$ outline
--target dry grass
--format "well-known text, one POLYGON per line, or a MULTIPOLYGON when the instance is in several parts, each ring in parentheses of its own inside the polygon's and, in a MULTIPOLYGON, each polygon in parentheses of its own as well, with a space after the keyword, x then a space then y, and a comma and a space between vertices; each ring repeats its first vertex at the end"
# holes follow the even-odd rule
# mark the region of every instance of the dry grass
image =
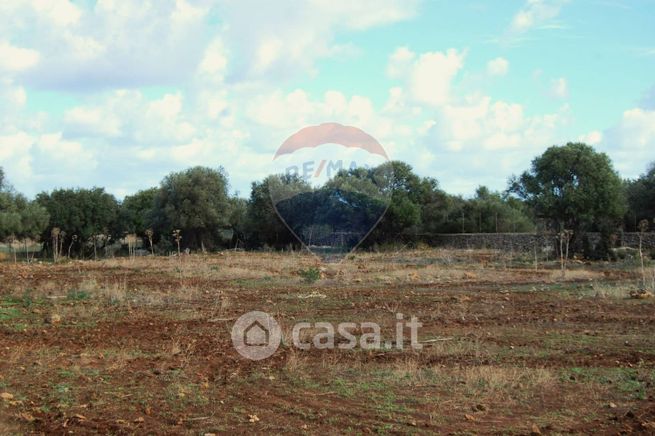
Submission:
POLYGON ((629 297, 629 293, 635 289, 635 287, 629 284, 623 283, 602 283, 598 282, 593 284, 593 288, 589 292, 595 296, 601 298, 617 298, 621 299, 629 297))
POLYGON ((456 371, 453 375, 464 382, 467 387, 472 388, 479 393, 493 396, 499 399, 508 393, 517 389, 522 390, 538 391, 553 386, 556 381, 556 377, 550 370, 543 368, 529 368, 490 366, 473 366, 456 371))
POLYGON ((570 269, 566 271, 566 275, 564 279, 562 279, 560 270, 551 271, 550 275, 550 279, 554 281, 564 281, 597 280, 602 278, 602 273, 597 271, 582 270, 574 269, 570 269))
POLYGON ((291 374, 304 374, 310 364, 307 357, 303 356, 300 352, 293 347, 290 347, 287 354, 287 358, 285 362, 284 367, 285 371, 291 374))

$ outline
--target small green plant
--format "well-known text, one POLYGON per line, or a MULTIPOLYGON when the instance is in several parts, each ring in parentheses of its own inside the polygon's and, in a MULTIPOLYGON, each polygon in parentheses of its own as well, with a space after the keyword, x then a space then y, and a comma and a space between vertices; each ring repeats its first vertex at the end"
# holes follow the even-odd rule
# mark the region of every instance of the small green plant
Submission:
POLYGON ((306 269, 300 269, 299 274, 303 279, 306 283, 313 283, 319 280, 321 275, 319 269, 315 267, 311 267, 306 269))
POLYGON ((67 294, 67 299, 69 300, 78 301, 82 301, 87 300, 90 298, 90 294, 86 291, 80 290, 70 290, 67 294))
POLYGON ((17 309, 12 307, 4 308, 6 307, 0 307, 0 321, 4 321, 11 320, 15 318, 20 318, 21 314, 20 310, 17 309))

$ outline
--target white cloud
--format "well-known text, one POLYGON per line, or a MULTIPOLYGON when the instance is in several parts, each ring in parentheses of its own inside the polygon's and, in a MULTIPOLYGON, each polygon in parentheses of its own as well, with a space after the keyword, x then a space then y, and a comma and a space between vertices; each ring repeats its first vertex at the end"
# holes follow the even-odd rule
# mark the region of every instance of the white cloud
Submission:
POLYGON ((90 89, 168 84, 189 78, 194 72, 203 56, 203 51, 212 36, 212 26, 206 19, 209 9, 204 0, 189 2, 184 1, 132 2, 104 0, 77 6, 67 0, 35 1, 17 0, 17 4, 7 8, 4 15, 0 6, 0 39, 5 35, 19 35, 23 45, 38 48, 40 55, 38 65, 34 65, 34 53, 29 53, 30 70, 22 73, 26 84, 55 89, 90 89))
POLYGON ((452 48, 445 53, 435 52, 425 53, 420 56, 414 66, 410 80, 410 88, 415 99, 436 106, 448 102, 452 80, 463 65, 464 53, 459 53, 452 48))
POLYGON ((527 0, 522 9, 518 11, 511 21, 510 31, 517 33, 523 33, 537 26, 543 25, 559 15, 563 6, 569 0, 527 0))
POLYGON ((146 116, 163 122, 169 122, 175 120, 182 110, 182 95, 178 93, 179 94, 166 94, 159 100, 154 101, 149 104, 146 112, 146 116))
POLYGON ((216 38, 209 43, 205 51, 199 66, 199 74, 212 76, 216 79, 222 79, 228 64, 228 60, 225 47, 223 42, 220 38, 216 38))
POLYGON ((370 122, 376 112, 371 101, 365 97, 354 95, 349 98, 337 91, 329 91, 324 94, 323 99, 313 101, 305 91, 299 89, 286 94, 276 91, 264 95, 260 94, 246 105, 246 114, 251 121, 261 126, 280 130, 280 139, 284 140, 284 134, 295 131, 300 126, 322 123, 328 120, 339 122, 346 124, 365 125, 370 122))
POLYGON ((358 31, 407 19, 416 13, 419 0, 321 0, 280 2, 263 2, 255 0, 211 2, 207 0, 163 0, 155 2, 130 2, 110 0, 99 0, 95 3, 75 4, 69 0, 15 0, 0 4, 0 40, 6 36, 20 34, 22 45, 37 48, 41 54, 38 60, 34 51, 11 52, 12 56, 0 56, 0 69, 11 60, 10 69, 24 71, 29 67, 33 69, 25 77, 26 83, 53 89, 83 89, 132 88, 144 85, 168 85, 189 80, 198 69, 208 75, 229 76, 232 82, 253 79, 275 80, 315 71, 315 61, 319 58, 356 55, 357 49, 353 44, 335 42, 337 31, 358 31), (229 47, 239 58, 229 59, 223 47, 229 47))
POLYGON ((448 102, 450 96, 452 81, 463 65, 465 54, 454 49, 450 49, 445 52, 428 52, 417 55, 405 48, 400 48, 393 53, 389 60, 387 71, 393 77, 404 79, 413 100, 435 107, 442 105, 448 102))
POLYGON ((487 71, 489 75, 496 76, 503 76, 507 74, 509 69, 509 63, 505 58, 499 57, 492 60, 487 63, 487 71))
POLYGON ((655 111, 638 108, 633 108, 625 111, 616 125, 604 131, 599 147, 611 156, 615 164, 616 169, 623 175, 629 177, 636 177, 644 171, 647 165, 655 160, 653 153, 655 149, 655 111))
POLYGON ((314 72, 315 61, 321 58, 343 55, 343 47, 334 41, 336 33, 345 30, 358 31, 407 19, 416 13, 418 0, 321 0, 281 2, 263 2, 256 0, 244 0, 237 2, 225 1, 221 8, 226 22, 230 23, 225 32, 225 42, 241 57, 240 62, 233 66, 231 73, 236 78, 286 78, 296 76, 300 73, 314 72))
POLYGON ((34 138, 25 132, 19 132, 0 136, 0 161, 9 181, 15 186, 21 188, 30 186, 33 182, 32 159, 32 152, 31 148, 34 142, 34 138))
POLYGON ((586 134, 582 135, 578 137, 578 141, 585 143, 589 145, 597 145, 601 143, 603 139, 603 133, 599 131, 593 131, 586 134))
POLYGON ((50 189, 61 187, 90 186, 97 185, 97 171, 99 160, 103 158, 102 153, 85 144, 64 138, 62 132, 48 132, 35 137, 33 143, 30 154, 31 172, 29 178, 24 182, 29 193, 34 193, 34 190, 43 189, 43 183, 50 189))
POLYGON ((72 132, 80 136, 93 135, 99 135, 113 137, 118 136, 121 131, 121 124, 119 119, 112 114, 105 111, 97 107, 76 107, 66 112, 64 118, 65 122, 72 132))
POLYGON ((34 0, 29 2, 36 13, 47 18, 54 24, 61 27, 69 26, 78 22, 83 12, 68 0, 34 0))
POLYGON ((440 113, 429 133, 431 139, 448 150, 468 152, 493 151, 521 149, 528 153, 536 147, 545 146, 555 139, 553 135, 557 128, 566 122, 568 108, 563 107, 557 113, 530 117, 525 117, 523 105, 499 101, 493 102, 489 96, 480 98, 471 98, 453 105, 446 105, 440 113))
POLYGON ((567 98, 569 94, 568 83, 565 78, 559 78, 551 81, 551 85, 550 90, 552 96, 559 99, 563 99, 567 98))
POLYGON ((16 86, 10 81, 6 80, 4 81, 0 80, 0 115, 4 112, 10 113, 14 113, 19 109, 25 106, 27 99, 27 95, 25 89, 21 86, 16 86))
POLYGON ((617 132, 623 146, 637 147, 641 149, 655 149, 655 111, 649 111, 638 108, 625 111, 620 123, 617 128, 617 132))
MULTIPOLYGON (((531 115, 528 107, 478 94, 462 95, 456 88, 465 77, 465 50, 414 52, 402 46, 390 55, 386 74, 395 81, 386 101, 378 105, 369 96, 332 89, 318 96, 303 89, 289 90, 289 76, 311 77, 320 58, 355 55, 358 48, 335 37, 342 31, 352 32, 405 19, 416 12, 416 2, 396 0, 337 1, 313 0, 294 3, 220 2, 218 9, 204 0, 171 1, 134 3, 100 0, 91 8, 78 6, 81 15, 73 19, 53 18, 51 9, 38 11, 31 7, 12 9, 16 19, 38 22, 33 35, 24 37, 25 46, 38 48, 41 58, 29 68, 12 70, 11 81, 0 82, 0 99, 24 105, 25 89, 33 85, 62 90, 83 89, 79 104, 66 110, 63 115, 47 114, 42 122, 38 115, 0 126, 1 139, 23 131, 20 144, 0 151, 0 165, 24 170, 25 177, 9 172, 11 179, 32 195, 35 187, 104 185, 112 192, 122 194, 155 184, 168 172, 196 164, 228 167, 231 181, 247 195, 249 183, 270 173, 273 152, 285 138, 303 126, 331 121, 358 126, 377 138, 393 158, 407 161, 424 173, 442 178, 443 187, 460 192, 472 190, 460 170, 467 161, 474 166, 482 181, 497 188, 512 171, 520 171, 541 147, 557 142, 557 131, 567 120, 566 108, 553 114, 531 115), (473 152, 480 157, 473 162, 470 158, 473 152), (209 24, 219 15, 220 24, 209 24), (150 90, 138 90, 146 84, 150 90)), ((504 75, 510 63, 498 57, 487 64, 489 75, 504 75)), ((5 29, 16 25, 0 15, 0 39, 5 29)), ((21 114, 12 110, 12 117, 19 119, 21 114)))
POLYGON ((16 72, 30 69, 38 64, 40 57, 39 52, 35 50, 24 48, 16 47, 5 41, 0 41, 0 72, 16 72))
POLYGON ((408 72, 410 67, 416 56, 416 54, 406 47, 399 47, 391 54, 387 67, 387 73, 390 77, 395 79, 400 78, 408 72))

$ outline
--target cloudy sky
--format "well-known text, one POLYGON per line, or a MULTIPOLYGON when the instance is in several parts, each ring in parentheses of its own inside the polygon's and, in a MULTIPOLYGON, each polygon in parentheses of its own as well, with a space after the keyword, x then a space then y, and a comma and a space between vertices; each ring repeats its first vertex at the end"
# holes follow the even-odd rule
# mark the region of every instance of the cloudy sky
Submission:
POLYGON ((640 175, 655 156, 655 0, 424 0, 306 0, 302 1, 202 0, 0 0, 0 163, 14 187, 30 196, 54 188, 103 186, 119 197, 156 184, 168 173, 195 165, 227 168, 233 190, 247 197, 250 183, 270 172, 273 155, 285 138, 306 125, 334 122, 357 126, 376 137, 392 158, 409 162, 420 175, 436 177, 446 191, 468 195, 480 184, 505 189, 507 177, 526 168, 533 157, 550 145, 582 140, 609 154, 623 177, 640 175))

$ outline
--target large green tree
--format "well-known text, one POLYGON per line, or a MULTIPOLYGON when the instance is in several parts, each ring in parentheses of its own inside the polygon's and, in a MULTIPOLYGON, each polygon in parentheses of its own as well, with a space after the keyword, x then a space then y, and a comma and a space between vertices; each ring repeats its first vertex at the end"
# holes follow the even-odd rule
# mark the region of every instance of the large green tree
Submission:
POLYGON ((153 217, 155 202, 157 196, 159 192, 158 188, 150 188, 125 197, 121 203, 118 223, 120 232, 134 233, 141 236, 145 235, 146 230, 153 226, 153 217))
POLYGON ((53 228, 57 228, 64 232, 63 247, 70 247, 83 256, 86 246, 91 247, 95 250, 96 245, 105 245, 111 238, 116 239, 120 234, 117 230, 117 223, 119 204, 115 197, 98 187, 90 189, 61 189, 55 190, 50 193, 42 192, 37 197, 37 202, 46 209, 50 217, 49 225, 43 234, 43 239, 47 246, 52 250, 50 236, 53 228))
POLYGON ((5 240, 9 238, 21 240, 38 238, 48 224, 49 216, 45 208, 34 202, 29 200, 21 194, 15 192, 13 188, 6 182, 2 168, 0 168, 0 240, 5 240))
POLYGON ((496 192, 491 192, 487 187, 481 186, 476 191, 476 195, 465 203, 463 213, 466 231, 474 233, 502 233, 506 232, 517 233, 528 232, 533 231, 535 227, 523 202, 516 198, 496 192))
POLYGON ((193 249, 202 248, 210 249, 219 243, 223 238, 222 231, 230 227, 231 206, 228 194, 228 180, 223 168, 214 169, 205 167, 194 167, 182 172, 172 173, 163 180, 155 200, 155 206, 154 217, 158 230, 163 233, 169 233, 176 229, 182 230, 182 246, 193 249))
POLYGON ((281 248, 291 245, 298 245, 299 243, 280 218, 273 205, 273 198, 280 200, 284 197, 283 193, 288 189, 298 193, 305 190, 305 186, 298 186, 301 182, 288 176, 271 175, 261 181, 252 183, 250 197, 247 204, 245 232, 249 248, 256 248, 266 245, 270 247, 281 248))
POLYGON ((368 238, 366 244, 374 243, 395 242, 402 239, 413 239, 420 231, 423 201, 430 190, 429 181, 423 180, 413 172, 412 167, 404 162, 396 161, 391 161, 380 166, 378 170, 388 178, 385 183, 381 184, 388 191, 389 199, 388 207, 384 216, 378 225, 368 238))
POLYGON ((573 230, 578 238, 586 231, 601 230, 616 227, 625 211, 625 203, 622 187, 622 183, 607 154, 597 152, 590 146, 580 143, 569 143, 563 146, 554 146, 547 149, 543 154, 532 161, 531 168, 519 177, 510 179, 509 191, 525 201, 533 210, 536 217, 545 220, 550 228, 556 231, 564 229, 573 230))

